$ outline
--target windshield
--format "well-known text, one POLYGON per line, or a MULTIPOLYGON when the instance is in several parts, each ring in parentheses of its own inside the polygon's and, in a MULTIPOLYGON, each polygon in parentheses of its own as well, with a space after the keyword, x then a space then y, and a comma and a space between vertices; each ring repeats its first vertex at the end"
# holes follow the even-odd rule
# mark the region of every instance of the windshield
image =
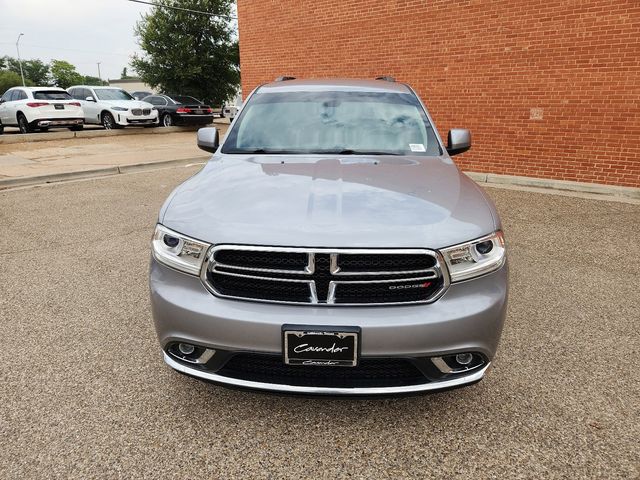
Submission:
POLYGON ((64 91, 48 90, 50 91, 36 91, 33 93, 34 99, 41 100, 68 100, 72 99, 71 95, 64 91))
POLYGON ((201 102, 193 97, 187 96, 172 96, 171 98, 176 104, 191 105, 197 105, 201 104, 201 102))
POLYGON ((410 94, 370 92, 295 92, 254 94, 246 105, 224 144, 222 153, 323 153, 356 154, 428 155, 437 155, 441 153, 434 131, 416 97, 410 94))
POLYGON ((114 89, 95 89, 95 93, 99 100, 134 100, 132 96, 125 91, 120 89, 112 88, 114 89))

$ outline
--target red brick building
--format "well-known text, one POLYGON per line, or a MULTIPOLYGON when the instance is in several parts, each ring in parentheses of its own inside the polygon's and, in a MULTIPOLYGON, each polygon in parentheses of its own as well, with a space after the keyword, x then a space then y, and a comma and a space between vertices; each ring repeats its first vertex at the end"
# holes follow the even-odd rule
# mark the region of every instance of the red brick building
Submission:
POLYGON ((442 136, 453 126, 472 129, 474 145, 470 151, 454 158, 464 170, 640 187, 640 0, 575 0, 565 1, 525 0, 238 0, 242 85, 245 95, 258 85, 279 76, 371 78, 385 74, 412 85, 426 103, 442 136))

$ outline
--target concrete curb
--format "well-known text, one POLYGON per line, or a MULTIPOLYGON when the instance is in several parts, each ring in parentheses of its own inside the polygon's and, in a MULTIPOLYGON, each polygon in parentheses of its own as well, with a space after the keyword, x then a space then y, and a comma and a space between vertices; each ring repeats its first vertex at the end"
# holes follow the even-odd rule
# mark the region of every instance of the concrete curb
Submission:
POLYGON ((68 172, 45 175, 41 175, 26 177, 4 178, 0 179, 0 190, 16 187, 43 184, 71 180, 103 176, 114 175, 119 174, 118 167, 105 167, 107 168, 94 169, 83 171, 68 172))
POLYGON ((528 187, 534 187, 555 190, 603 195, 635 199, 640 200, 640 188, 626 187, 560 180, 496 174, 473 172, 463 172, 477 183, 485 184, 490 187, 491 184, 500 185, 510 185, 528 187))
POLYGON ((77 138, 88 138, 105 137, 129 135, 148 134, 163 134, 196 131, 200 127, 180 127, 175 126, 171 127, 142 128, 109 130, 86 130, 75 132, 77 138))
POLYGON ((0 191, 5 189, 61 182, 72 180, 109 176, 121 174, 132 173, 141 171, 167 168, 194 163, 205 163, 210 157, 195 157, 193 158, 153 162, 149 162, 102 168, 82 171, 59 173, 47 175, 42 175, 26 177, 6 178, 0 178, 0 191))
MULTIPOLYGON (((128 135, 151 134, 167 134, 172 133, 196 131, 203 126, 175 126, 171 127, 143 128, 129 128, 114 130, 104 130, 98 129, 92 130, 51 132, 43 133, 0 135, 0 145, 22 143, 42 142, 78 138, 87 138, 106 137, 128 135)), ((223 125, 225 123, 215 122, 209 125, 223 125)))
POLYGON ((24 134, 20 134, 8 135, 4 134, 0 136, 0 145, 23 143, 29 143, 43 141, 50 141, 70 139, 74 138, 76 132, 68 131, 63 131, 59 132, 36 133, 24 134))

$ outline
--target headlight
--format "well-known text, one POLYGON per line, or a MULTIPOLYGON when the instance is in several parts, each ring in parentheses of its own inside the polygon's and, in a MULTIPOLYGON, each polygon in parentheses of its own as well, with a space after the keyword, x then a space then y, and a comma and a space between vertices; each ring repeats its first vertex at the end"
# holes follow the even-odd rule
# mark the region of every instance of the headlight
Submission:
POLYGON ((440 250, 448 267, 452 282, 465 280, 489 273, 496 270, 501 267, 504 263, 506 256, 504 237, 502 231, 497 231, 493 234, 465 243, 440 250))
POLYGON ((128 108, 121 107, 115 106, 111 107, 113 109, 111 110, 120 111, 128 111, 128 108))
POLYGON ((183 272, 195 275, 199 275, 201 267, 210 244, 205 243, 180 234, 158 224, 155 230, 152 242, 152 249, 154 257, 158 262, 183 272))

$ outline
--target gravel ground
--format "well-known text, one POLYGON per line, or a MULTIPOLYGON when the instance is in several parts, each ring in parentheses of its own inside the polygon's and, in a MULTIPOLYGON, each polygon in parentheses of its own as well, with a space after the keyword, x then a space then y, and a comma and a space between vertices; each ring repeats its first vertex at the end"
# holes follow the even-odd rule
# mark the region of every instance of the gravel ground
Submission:
POLYGON ((169 191, 195 169, 179 168, 0 193, 0 322, 5 353, 0 360, 0 478, 312 478, 346 477, 355 478, 638 478, 640 425, 639 333, 639 242, 640 206, 628 204, 498 189, 489 190, 502 214, 510 249, 512 284, 509 313, 498 357, 484 381, 469 388, 424 396, 393 399, 317 399, 275 396, 226 389, 179 375, 162 363, 152 324, 147 296, 148 245, 158 209, 169 191))

